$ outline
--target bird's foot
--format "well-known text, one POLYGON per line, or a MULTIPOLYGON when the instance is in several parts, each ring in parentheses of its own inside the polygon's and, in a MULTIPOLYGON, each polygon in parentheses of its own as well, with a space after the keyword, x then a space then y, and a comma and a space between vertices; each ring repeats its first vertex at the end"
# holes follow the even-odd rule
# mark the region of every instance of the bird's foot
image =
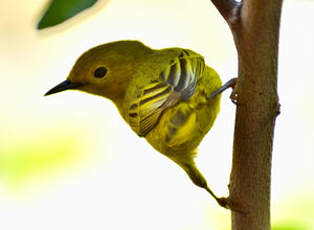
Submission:
POLYGON ((245 208, 240 205, 236 203, 231 201, 230 199, 225 197, 220 197, 222 198, 217 198, 216 200, 219 205, 224 208, 228 209, 232 211, 237 212, 244 214, 246 214, 247 213, 246 208, 245 208))
POLYGON ((232 78, 217 90, 213 93, 212 92, 211 96, 208 98, 211 99, 215 97, 224 91, 229 88, 232 88, 232 92, 230 96, 231 102, 237 105, 238 105, 238 94, 236 89, 236 85, 238 80, 238 78, 232 78))
POLYGON ((224 197, 220 197, 222 198, 217 198, 216 200, 218 204, 222 207, 227 208, 225 209, 230 209, 228 205, 228 199, 224 197))
POLYGON ((235 89, 233 89, 231 95, 230 94, 230 99, 233 104, 238 105, 238 94, 235 89))

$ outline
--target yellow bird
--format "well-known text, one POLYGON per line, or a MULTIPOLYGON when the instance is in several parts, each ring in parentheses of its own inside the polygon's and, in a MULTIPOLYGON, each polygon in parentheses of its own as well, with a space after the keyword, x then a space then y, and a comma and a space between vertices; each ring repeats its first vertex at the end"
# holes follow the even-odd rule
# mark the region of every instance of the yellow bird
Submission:
POLYGON ((186 172, 194 184, 207 190, 221 206, 226 206, 226 199, 217 197, 209 188, 205 179, 196 167, 194 160, 196 149, 213 124, 220 109, 220 92, 231 86, 230 82, 221 87, 221 81, 219 75, 211 68, 205 65, 203 57, 192 50, 179 48, 170 48, 158 50, 152 49, 137 41, 117 41, 92 48, 79 57, 66 80, 50 90, 44 95, 48 95, 71 89, 75 89, 107 98, 113 101, 123 118, 137 135, 145 138, 155 149, 175 162, 186 172))

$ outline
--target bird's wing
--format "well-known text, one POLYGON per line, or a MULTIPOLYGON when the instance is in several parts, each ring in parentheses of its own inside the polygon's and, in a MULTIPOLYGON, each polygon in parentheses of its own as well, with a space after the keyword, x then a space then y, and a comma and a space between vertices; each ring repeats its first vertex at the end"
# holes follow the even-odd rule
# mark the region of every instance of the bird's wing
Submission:
POLYGON ((172 63, 167 66, 159 75, 159 80, 153 82, 141 89, 141 93, 137 99, 131 102, 128 113, 129 117, 129 123, 132 129, 140 136, 145 136, 157 123, 162 112, 168 108, 173 106, 180 101, 184 101, 190 98, 194 93, 198 77, 203 73, 205 65, 203 57, 187 50, 182 50, 182 53, 175 58, 172 63))

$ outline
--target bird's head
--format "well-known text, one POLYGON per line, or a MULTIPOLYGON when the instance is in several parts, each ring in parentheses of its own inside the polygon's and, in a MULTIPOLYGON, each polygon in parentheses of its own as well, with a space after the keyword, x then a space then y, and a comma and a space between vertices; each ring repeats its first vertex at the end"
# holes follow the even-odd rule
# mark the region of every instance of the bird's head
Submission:
POLYGON ((113 100, 123 97, 126 89, 132 78, 137 67, 146 57, 152 49, 137 41, 118 41, 116 42, 109 43, 95 47, 87 51, 80 56, 73 67, 67 79, 48 91, 45 95, 49 95, 70 89, 75 89, 94 94, 106 97, 113 100))

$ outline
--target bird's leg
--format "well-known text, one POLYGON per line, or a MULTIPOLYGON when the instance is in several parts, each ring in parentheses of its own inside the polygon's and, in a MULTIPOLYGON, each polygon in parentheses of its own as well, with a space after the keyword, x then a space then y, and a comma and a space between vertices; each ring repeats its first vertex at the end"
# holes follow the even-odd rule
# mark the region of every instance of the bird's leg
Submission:
POLYGON ((209 194, 216 200, 219 205, 227 209, 229 209, 228 202, 227 203, 227 198, 223 197, 218 198, 211 190, 206 184, 205 190, 208 191, 209 194))
POLYGON ((205 189, 217 202, 219 205, 227 209, 229 209, 228 201, 227 198, 222 197, 220 198, 215 195, 208 186, 206 181, 202 174, 200 172, 195 165, 194 162, 188 162, 190 163, 184 162, 186 163, 181 163, 177 162, 185 171, 188 175, 194 184, 200 187, 205 189))
POLYGON ((230 97, 231 101, 235 104, 237 104, 237 101, 238 95, 235 88, 237 83, 238 78, 233 78, 228 81, 221 87, 213 93, 212 92, 211 96, 208 98, 211 99, 215 97, 224 91, 229 88, 231 88, 233 89, 231 94, 230 97))

